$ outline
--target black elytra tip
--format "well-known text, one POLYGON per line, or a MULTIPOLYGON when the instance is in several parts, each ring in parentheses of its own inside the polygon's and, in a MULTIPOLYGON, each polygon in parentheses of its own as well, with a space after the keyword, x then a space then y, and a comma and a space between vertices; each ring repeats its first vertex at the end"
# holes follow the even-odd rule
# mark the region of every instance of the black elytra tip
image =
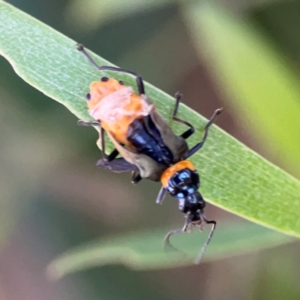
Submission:
POLYGON ((124 85, 124 82, 123 81, 119 81, 120 86, 121 85, 124 85))
POLYGON ((109 79, 108 77, 102 77, 101 80, 102 82, 106 82, 110 80, 109 79))
POLYGON ((89 92, 86 96, 86 99, 89 100, 91 99, 91 96, 89 92))

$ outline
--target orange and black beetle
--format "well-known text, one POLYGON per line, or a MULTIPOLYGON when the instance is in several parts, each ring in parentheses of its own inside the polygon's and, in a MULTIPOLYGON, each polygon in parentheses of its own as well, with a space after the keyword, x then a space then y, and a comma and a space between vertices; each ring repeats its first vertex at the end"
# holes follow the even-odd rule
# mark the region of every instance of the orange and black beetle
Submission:
POLYGON ((175 97, 176 101, 172 119, 190 127, 179 136, 175 135, 169 126, 156 109, 152 102, 145 94, 144 84, 141 76, 126 70, 110 66, 98 66, 88 54, 82 45, 78 45, 78 50, 82 52, 97 69, 103 71, 116 71, 130 74, 135 76, 139 94, 135 93, 132 87, 124 85, 123 81, 118 81, 112 78, 102 77, 100 81, 91 83, 90 93, 86 96, 90 114, 97 122, 89 122, 79 121, 79 125, 94 126, 100 126, 100 135, 103 158, 97 162, 97 166, 116 172, 132 171, 132 183, 138 183, 143 177, 156 181, 161 181, 162 187, 155 202, 161 204, 167 193, 179 200, 179 208, 187 217, 183 228, 170 231, 165 238, 165 245, 171 246, 169 240, 172 235, 188 231, 195 226, 199 226, 204 222, 212 225, 211 231, 195 262, 199 263, 216 227, 216 221, 207 220, 203 213, 205 202, 198 190, 200 186, 199 176, 195 168, 188 158, 201 149, 207 137, 209 128, 213 123, 216 117, 221 113, 222 109, 217 109, 205 126, 203 139, 189 150, 186 140, 194 133, 194 126, 176 116, 182 94, 176 93, 175 97), (105 152, 105 141, 104 137, 105 131, 116 148, 108 156, 105 152), (122 158, 116 158, 120 154, 122 158))

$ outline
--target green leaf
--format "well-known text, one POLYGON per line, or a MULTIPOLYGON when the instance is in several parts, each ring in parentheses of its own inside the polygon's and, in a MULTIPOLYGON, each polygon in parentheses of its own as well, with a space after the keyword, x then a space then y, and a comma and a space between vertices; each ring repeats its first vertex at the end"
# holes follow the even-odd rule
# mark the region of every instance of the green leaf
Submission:
MULTIPOLYGON (((296 174, 300 175, 300 163, 299 146, 300 134, 298 129, 300 125, 300 107, 299 103, 300 95, 299 77, 288 65, 288 61, 277 52, 269 39, 244 20, 219 9, 212 5, 206 4, 198 4, 190 6, 186 13, 186 18, 193 37, 198 47, 199 55, 204 56, 209 60, 211 69, 218 80, 222 89, 228 95, 227 100, 240 122, 246 124, 269 152, 278 157, 296 174)), ((286 201, 285 196, 282 201, 286 201)))
MULTIPOLYGON (((205 198, 211 203, 255 222, 294 236, 300 236, 300 220, 299 216, 300 196, 300 185, 298 181, 280 169, 271 164, 217 127, 213 126, 203 150, 193 156, 192 160, 198 169, 202 177, 202 185, 201 190, 205 198)), ((88 93, 90 83, 104 76, 112 76, 130 85, 135 86, 135 79, 130 75, 107 72, 99 72, 92 66, 88 62, 84 56, 75 49, 75 42, 6 3, 0 0, 0 18, 2 22, 0 29, 0 53, 8 59, 19 76, 27 82, 66 107, 79 118, 90 121, 84 96, 88 93)), ((158 109, 166 119, 170 121, 175 99, 149 84, 146 84, 146 93, 154 102, 158 109)), ((207 120, 203 117, 184 105, 180 105, 179 116, 184 119, 188 120, 195 126, 196 134, 189 140, 189 144, 193 145, 200 140, 207 120)), ((184 126, 173 122, 172 127, 177 134, 184 130, 184 126)), ((92 55, 100 65, 111 65, 107 61, 93 54, 92 55)), ((76 126, 74 121, 74 131, 76 126)))
MULTIPOLYGON (((104 240, 73 249, 67 252, 50 263, 47 269, 47 274, 50 279, 57 280, 67 274, 98 266, 102 266, 112 264, 121 264, 135 270, 164 269, 177 267, 185 265, 192 265, 194 259, 198 253, 202 243, 206 237, 205 233, 200 234, 195 232, 192 236, 185 234, 173 238, 172 240, 179 249, 189 249, 185 257, 182 253, 166 252, 162 251, 162 239, 167 231, 157 230, 149 232, 138 232, 104 240)), ((218 228, 212 241, 208 249, 203 258, 202 262, 207 262, 215 260, 248 253, 269 248, 293 241, 293 238, 251 223, 229 224, 218 228)))

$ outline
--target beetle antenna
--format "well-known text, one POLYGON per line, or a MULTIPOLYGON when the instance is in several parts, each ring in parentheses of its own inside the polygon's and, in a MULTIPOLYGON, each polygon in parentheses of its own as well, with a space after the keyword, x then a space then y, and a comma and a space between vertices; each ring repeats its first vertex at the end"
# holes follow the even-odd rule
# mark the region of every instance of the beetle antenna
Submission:
POLYGON ((174 230, 170 230, 167 234, 164 239, 164 242, 163 247, 165 251, 170 250, 178 252, 182 252, 180 250, 173 246, 171 242, 170 241, 171 236, 174 235, 183 233, 185 232, 181 229, 176 229, 174 230))
POLYGON ((99 66, 95 61, 87 52, 82 44, 77 44, 77 50, 81 52, 85 55, 92 65, 94 65, 98 70, 103 71, 112 71, 126 73, 134 76, 136 80, 137 87, 140 95, 144 95, 145 94, 145 90, 143 80, 141 76, 134 72, 130 71, 120 68, 112 66, 99 66))
POLYGON ((210 242, 213 236, 214 232, 216 228, 217 222, 213 220, 207 220, 205 216, 200 211, 200 216, 201 220, 202 220, 207 224, 212 224, 211 230, 208 236, 206 241, 202 247, 198 255, 194 261, 195 264, 199 264, 206 250, 206 249, 210 242))
POLYGON ((92 65, 94 65, 98 70, 100 67, 92 58, 86 51, 83 45, 81 44, 77 44, 77 50, 81 52, 85 55, 92 65))
POLYGON ((170 241, 171 236, 174 235, 184 233, 188 230, 188 227, 191 221, 190 220, 190 214, 189 212, 186 216, 186 219, 183 228, 181 229, 170 230, 167 234, 164 239, 164 242, 163 247, 165 251, 168 250, 170 250, 180 252, 186 255, 186 254, 175 247, 174 247, 170 241))

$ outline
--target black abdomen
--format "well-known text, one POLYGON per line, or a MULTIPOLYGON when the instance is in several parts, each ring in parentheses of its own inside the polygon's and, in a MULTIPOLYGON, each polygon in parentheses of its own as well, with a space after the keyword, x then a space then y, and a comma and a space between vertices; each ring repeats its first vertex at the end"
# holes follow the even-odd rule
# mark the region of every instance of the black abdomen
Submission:
POLYGON ((162 165, 169 166, 173 163, 173 155, 169 148, 165 144, 161 137, 159 130, 157 129, 150 116, 149 115, 142 119, 137 119, 130 124, 127 134, 127 140, 137 149, 138 153, 146 155, 162 165))

